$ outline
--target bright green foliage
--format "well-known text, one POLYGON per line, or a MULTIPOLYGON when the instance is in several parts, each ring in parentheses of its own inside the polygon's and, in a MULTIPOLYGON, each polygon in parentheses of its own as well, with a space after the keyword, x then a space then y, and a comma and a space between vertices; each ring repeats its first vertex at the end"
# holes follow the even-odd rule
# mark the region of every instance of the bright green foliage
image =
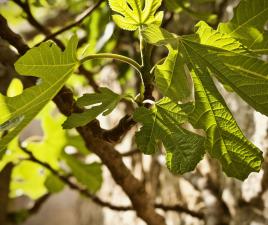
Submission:
POLYGON ((101 164, 97 163, 85 164, 80 161, 77 159, 69 155, 64 155, 65 160, 70 168, 71 168, 73 174, 80 183, 86 186, 87 189, 91 192, 96 192, 101 187, 102 181, 102 173, 101 164))
POLYGON ((7 92, 7 96, 10 97, 14 97, 22 93, 23 91, 23 85, 21 81, 18 79, 16 78, 12 80, 8 88, 7 92))
POLYGON ((24 153, 20 148, 18 144, 19 142, 18 137, 16 137, 9 143, 7 147, 7 152, 6 150, 5 155, 4 153, 0 162, 0 171, 2 171, 2 170, 7 164, 11 162, 14 164, 16 164, 20 162, 20 159, 27 158, 27 154, 24 153))
POLYGON ((16 69, 20 74, 28 76, 35 76, 39 78, 36 86, 24 90, 22 94, 14 97, 6 97, 0 94, 0 131, 7 131, 9 132, 0 139, 0 149, 2 152, 5 147, 38 113, 57 93, 61 88, 72 72, 77 64, 76 53, 76 49, 78 40, 76 36, 73 36, 69 42, 64 52, 61 52, 59 48, 54 43, 50 42, 43 43, 39 47, 33 48, 18 60, 15 65, 16 69))
MULTIPOLYGON (((29 161, 25 161, 21 162, 22 159, 27 159, 30 157, 20 149, 18 138, 14 138, 10 143, 7 148, 8 149, 4 155, 0 163, 0 171, 7 163, 12 162, 15 166, 12 172, 11 192, 10 194, 12 198, 22 195, 26 195, 33 199, 37 199, 51 190, 46 185, 50 176, 52 176, 50 172, 42 166, 36 163, 29 161)), ((59 169, 59 161, 62 151, 66 144, 65 132, 60 128, 63 121, 63 116, 55 115, 52 119, 51 111, 55 110, 52 104, 48 104, 39 114, 36 118, 42 120, 42 125, 44 137, 41 141, 39 137, 31 137, 26 140, 28 150, 32 152, 36 158, 43 162, 47 163, 55 169, 59 169)))
POLYGON ((250 49, 251 49, 259 53, 268 53, 268 33, 264 28, 268 19, 268 0, 242 0, 239 5, 235 10, 233 19, 229 22, 225 23, 219 25, 219 31, 227 33, 238 40, 250 49))
POLYGON ((27 149, 31 151, 34 155, 37 158, 43 162, 45 162, 55 169, 59 169, 59 159, 65 146, 68 146, 68 141, 66 131, 61 128, 61 125, 65 118, 58 114, 51 115, 51 111, 56 108, 51 104, 50 104, 38 115, 37 119, 41 119, 41 124, 43 132, 43 136, 41 140, 37 141, 30 137, 24 142, 27 143, 27 149))
POLYGON ((154 24, 159 25, 161 24, 163 17, 163 12, 157 12, 156 14, 156 10, 160 7, 162 0, 154 0, 146 1, 145 1, 144 5, 142 0, 109 0, 109 4, 112 10, 119 14, 113 15, 113 19, 118 26, 123 29, 133 31, 144 25, 154 24))
POLYGON ((37 199, 48 192, 44 184, 49 173, 49 172, 40 165, 30 161, 24 161, 19 164, 19 166, 14 167, 13 171, 12 172, 12 181, 10 187, 10 197, 13 198, 23 195, 23 194, 28 196, 32 199, 37 199))
POLYGON ((191 52, 190 56, 194 55, 197 61, 193 62, 198 66, 206 65, 215 76, 222 82, 230 87, 246 101, 257 110, 266 115, 268 115, 268 106, 267 102, 268 92, 268 82, 267 78, 268 70, 268 64, 248 52, 239 42, 232 38, 227 34, 223 34, 217 31, 215 31, 202 21, 196 26, 198 29, 195 36, 190 36, 171 38, 171 34, 168 35, 163 29, 156 31, 157 27, 150 27, 143 32, 143 36, 148 42, 158 44, 165 44, 169 42, 173 43, 177 41, 180 45, 182 49, 187 49, 191 52), (154 34, 163 33, 162 37, 156 38, 154 34))
POLYGON ((267 66, 257 58, 247 55, 246 49, 238 42, 227 35, 212 30, 209 26, 202 22, 197 25, 197 36, 183 37, 174 37, 163 30, 156 31, 156 27, 149 28, 143 31, 143 35, 147 41, 151 43, 162 44, 169 42, 174 45, 177 42, 185 64, 190 70, 194 79, 196 107, 190 121, 195 127, 204 129, 207 133, 207 140, 206 144, 207 150, 212 156, 220 160, 227 175, 235 177, 239 179, 245 179, 251 171, 259 171, 262 160, 262 156, 260 150, 251 143, 244 137, 215 86, 211 78, 211 74, 215 74, 219 80, 227 84, 242 97, 253 106, 260 111, 267 113, 267 94, 264 88, 267 83, 265 74, 260 76, 255 73, 254 66, 262 66, 262 69, 258 68, 257 71, 264 73, 267 66), (156 33, 161 33, 164 40, 155 37, 156 33), (258 63, 250 66, 249 63, 250 59, 258 63), (229 64, 238 65, 239 61, 239 67, 230 66, 229 64), (244 57, 244 62, 238 57, 244 57))
POLYGON ((190 104, 182 105, 178 105, 167 98, 163 98, 153 106, 151 110, 142 107, 137 109, 134 114, 134 120, 143 124, 143 126, 140 131, 136 135, 136 141, 139 149, 140 149, 146 154, 154 154, 158 148, 159 144, 158 142, 161 141, 166 149, 166 162, 168 167, 172 172, 181 174, 193 170, 204 155, 204 138, 179 126, 187 121, 187 111, 192 108, 190 104))
POLYGON ((162 65, 157 66, 155 71, 156 83, 162 94, 170 98, 174 101, 187 101, 191 100, 193 88, 192 81, 189 73, 187 69, 184 65, 182 58, 178 50, 178 44, 174 45, 168 45, 169 54, 162 65))
POLYGON ((185 102, 193 99, 192 98, 193 87, 191 78, 187 69, 184 65, 179 49, 179 43, 176 38, 176 36, 162 29, 159 29, 156 25, 152 25, 141 33, 148 42, 153 43, 159 45, 166 45, 169 51, 169 53, 163 64, 156 67, 155 72, 156 84, 159 89, 163 95, 168 97, 174 101, 181 101, 185 102))
MULTIPOLYGON (((71 146, 76 148, 80 152, 82 151, 84 155, 89 154, 89 151, 85 149, 84 143, 80 136, 75 136, 62 129, 61 125, 65 118, 57 113, 55 111, 55 106, 51 103, 46 106, 38 115, 36 118, 41 121, 43 137, 31 136, 25 140, 24 144, 27 144, 27 150, 31 151, 37 159, 48 164, 60 173, 62 173, 59 163, 62 159, 63 149, 67 146, 71 146)), ((35 200, 48 192, 54 193, 63 189, 63 183, 49 171, 42 166, 29 161, 21 162, 22 159, 28 159, 29 155, 20 150, 18 138, 14 138, 9 144, 7 148, 8 149, 4 155, 0 163, 0 172, 7 163, 11 162, 15 165, 12 172, 11 193, 10 192, 11 197, 16 197, 24 194, 35 200)), ((96 177, 101 176, 101 174, 96 174, 96 177)))
POLYGON ((107 88, 100 88, 100 93, 86 94, 82 96, 82 97, 78 99, 77 104, 82 107, 85 106, 92 106, 91 108, 86 110, 82 113, 75 113, 70 116, 63 124, 63 128, 68 129, 85 125, 90 122, 94 119, 99 115, 103 114, 104 116, 110 114, 114 109, 117 105, 121 98, 121 96, 115 93, 109 89, 107 88))
POLYGON ((193 54, 196 59, 195 63, 199 66, 206 65, 219 80, 233 89, 237 94, 258 111, 268 116, 268 106, 267 102, 268 92, 268 82, 267 78, 268 70, 268 64, 244 49, 236 40, 231 38, 229 35, 220 33, 213 30, 205 24, 201 23, 197 32, 199 41, 198 42, 185 39, 182 41, 184 48, 188 48, 189 54, 193 54))

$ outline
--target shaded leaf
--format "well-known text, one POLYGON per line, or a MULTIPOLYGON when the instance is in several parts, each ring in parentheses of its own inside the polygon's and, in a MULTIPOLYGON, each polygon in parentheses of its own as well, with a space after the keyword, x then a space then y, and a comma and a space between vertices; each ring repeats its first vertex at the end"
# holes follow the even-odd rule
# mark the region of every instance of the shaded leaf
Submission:
POLYGON ((50 193, 57 193, 63 190, 63 189, 65 185, 59 178, 52 174, 50 174, 46 179, 44 184, 47 189, 50 193))
POLYGON ((97 163, 85 164, 80 161, 77 159, 69 155, 65 154, 64 157, 65 160, 72 171, 72 173, 77 179, 82 184, 86 186, 89 191, 94 192, 95 192, 100 189, 102 182, 102 173, 101 164, 97 163))
POLYGON ((137 109, 134 114, 134 120, 143 124, 143 126, 140 131, 136 135, 136 141, 139 149, 146 154, 154 154, 158 148, 158 142, 161 141, 166 149, 166 162, 168 167, 172 172, 181 174, 193 170, 204 155, 204 138, 179 126, 187 121, 187 113, 184 111, 188 111, 192 109, 191 104, 179 105, 166 98, 164 98, 156 103, 154 107, 150 110, 143 107, 137 109))
POLYGON ((69 117, 67 119, 64 123, 63 126, 64 129, 68 129, 76 127, 83 126, 90 122, 94 119, 99 115, 103 114, 105 116, 111 113, 117 105, 121 98, 121 96, 111 91, 110 89, 106 88, 100 88, 100 93, 86 94, 82 96, 82 97, 78 99, 77 104, 82 107, 85 106, 93 106, 89 109, 88 109, 81 113, 74 113, 69 117))

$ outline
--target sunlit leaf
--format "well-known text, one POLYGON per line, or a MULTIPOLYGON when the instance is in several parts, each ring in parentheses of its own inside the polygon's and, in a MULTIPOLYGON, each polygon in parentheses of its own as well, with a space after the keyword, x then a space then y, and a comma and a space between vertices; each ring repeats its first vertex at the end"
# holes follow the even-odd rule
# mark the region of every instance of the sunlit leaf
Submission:
POLYGON ((162 0, 155 0, 145 1, 144 6, 142 0, 109 0, 109 4, 112 10, 116 12, 118 14, 113 15, 113 19, 118 26, 123 29, 133 31, 137 29, 143 25, 147 25, 152 24, 160 25, 162 21, 163 17, 163 12, 156 12, 159 7, 160 7, 162 0))
POLYGON ((148 28, 149 32, 143 36, 151 43, 157 40, 156 44, 170 42, 171 44, 177 41, 180 47, 183 60, 190 70, 194 79, 195 93, 195 110, 191 117, 191 122, 195 127, 204 129, 207 133, 207 140, 206 144, 207 150, 210 154, 221 162, 224 170, 228 176, 232 176, 241 179, 245 179, 250 172, 259 171, 261 166, 262 159, 262 155, 260 150, 247 140, 240 130, 230 112, 223 99, 217 90, 210 75, 215 74, 219 80, 227 84, 250 104, 257 109, 267 113, 267 92, 263 87, 268 84, 265 75, 266 65, 253 56, 248 56, 246 49, 237 41, 228 35, 217 32, 202 22, 197 25, 198 29, 195 36, 186 37, 166 38, 172 35, 160 29, 154 33, 163 33, 162 38, 156 39, 152 32, 152 28, 148 28), (253 60, 256 64, 249 66, 248 60, 242 63, 240 56, 253 60), (261 75, 255 73, 254 68, 257 66, 263 66, 256 71, 264 73, 261 75), (240 67, 235 68, 230 66, 235 64, 240 61, 240 67))
POLYGON ((7 131, 0 140, 0 150, 2 151, 5 147, 39 112, 57 93, 61 89, 65 82, 67 80, 77 64, 76 53, 76 49, 78 40, 76 36, 71 38, 65 51, 63 53, 53 42, 47 42, 42 44, 38 47, 33 48, 30 50, 16 62, 15 66, 18 73, 28 76, 34 76, 39 77, 38 84, 23 91, 23 93, 14 97, 6 97, 0 94, 0 132, 7 131))
POLYGON ((268 33, 265 29, 266 24, 268 20, 268 0, 242 0, 238 6, 234 11, 234 15, 233 19, 229 22, 220 24, 218 29, 222 32, 227 33, 231 36, 237 39, 249 48, 259 53, 268 53, 268 33))

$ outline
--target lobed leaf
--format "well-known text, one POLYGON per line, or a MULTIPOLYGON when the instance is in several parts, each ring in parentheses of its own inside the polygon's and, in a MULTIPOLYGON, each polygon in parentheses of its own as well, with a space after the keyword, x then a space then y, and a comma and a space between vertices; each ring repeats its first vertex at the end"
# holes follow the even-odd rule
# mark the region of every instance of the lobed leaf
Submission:
MULTIPOLYGON (((170 44, 174 45, 175 40, 177 41, 183 60, 190 70, 194 80, 195 92, 195 110, 191 117, 191 122, 195 127, 204 129, 207 133, 207 137, 206 146, 209 153, 220 161, 226 174, 241 179, 245 179, 248 175, 251 172, 260 170, 262 159, 261 151, 246 139, 237 125, 223 99, 214 85, 211 75, 215 74, 217 78, 227 84, 245 100, 259 111, 267 113, 267 99, 268 93, 265 88, 267 84, 266 71, 268 71, 266 63, 249 54, 243 45, 228 35, 215 31, 202 21, 197 26, 198 29, 195 36, 177 37, 169 40, 170 44), (258 73, 255 72, 255 68, 258 73)), ((146 40, 151 42, 157 40, 156 44, 168 42, 168 40, 154 38, 151 34, 152 28, 148 27, 149 32, 145 34, 146 40)), ((165 31, 160 30, 155 33, 163 32, 162 38, 168 37, 165 31)))
POLYGON ((220 32, 227 33, 238 40, 250 49, 251 49, 259 53, 268 53, 268 33, 265 29, 265 26, 268 20, 268 0, 242 0, 238 6, 234 11, 234 16, 232 20, 226 23, 223 23, 219 25, 218 29, 220 32))
POLYGON ((187 113, 184 111, 189 111, 189 108, 192 109, 190 104, 179 105, 166 98, 164 98, 157 102, 151 110, 141 107, 136 110, 134 114, 134 120, 143 124, 143 126, 136 135, 136 141, 139 149, 146 154, 152 154, 156 152, 158 148, 158 142, 161 141, 166 149, 166 160, 167 166, 172 172, 181 174, 193 170, 204 155, 204 138, 196 134, 182 128, 179 126, 187 121, 187 113))
POLYGON ((61 51, 54 43, 50 42, 43 43, 39 46, 31 49, 15 63, 15 67, 18 73, 27 76, 35 76, 39 78, 37 84, 33 87, 26 89, 21 94, 14 97, 7 97, 0 94, 0 132, 6 132, 0 139, 0 151, 2 151, 6 146, 39 112, 57 93, 63 86, 65 82, 69 77, 77 64, 76 53, 76 49, 78 41, 77 37, 73 36, 70 40, 64 52, 61 51))
POLYGON ((141 0, 109 0, 109 4, 112 10, 116 12, 118 14, 113 15, 113 19, 116 24, 121 28, 127 30, 133 31, 144 25, 155 24, 159 26, 161 24, 163 17, 163 12, 156 12, 159 7, 160 7, 162 0, 155 0, 145 1, 144 6, 143 5, 143 1, 141 0))

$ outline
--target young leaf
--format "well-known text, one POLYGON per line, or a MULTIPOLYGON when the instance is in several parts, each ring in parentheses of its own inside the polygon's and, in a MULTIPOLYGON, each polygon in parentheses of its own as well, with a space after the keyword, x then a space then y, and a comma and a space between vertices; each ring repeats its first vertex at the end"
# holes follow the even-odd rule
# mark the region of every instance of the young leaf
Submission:
POLYGON ((90 122, 94 119, 99 115, 103 114, 104 116, 110 114, 116 106, 120 100, 121 96, 111 91, 110 89, 106 88, 100 88, 100 93, 86 94, 82 96, 82 97, 78 99, 77 104, 82 107, 85 106, 93 106, 89 109, 88 109, 81 113, 75 113, 68 117, 66 121, 64 122, 63 127, 65 129, 70 129, 76 127, 83 126, 90 122))
POLYGON ((101 187, 102 181, 102 173, 101 164, 97 163, 88 164, 84 164, 75 158, 69 155, 65 154, 64 156, 65 160, 72 171, 72 173, 77 179, 82 184, 86 186, 88 190, 92 192, 96 192, 101 187))
POLYGON ((137 109, 134 114, 134 120, 143 124, 143 126, 140 131, 136 135, 136 141, 139 149, 140 149, 146 154, 153 154, 158 148, 158 141, 162 141, 166 151, 166 162, 168 167, 172 172, 181 174, 193 170, 204 155, 204 138, 180 127, 181 124, 187 122, 187 115, 184 111, 189 111, 190 104, 181 105, 181 106, 173 102, 169 98, 164 98, 156 103, 154 107, 150 110, 143 107, 137 109))
POLYGON ((233 37, 237 39, 246 46, 251 49, 257 52, 262 53, 268 53, 268 33, 264 28, 268 19, 268 0, 241 0, 240 4, 235 10, 233 19, 229 22, 220 24, 218 29, 220 32, 227 33, 233 37))
POLYGON ((61 155, 64 148, 69 144, 67 135, 66 131, 62 129, 61 125, 65 118, 64 116, 54 113, 53 117, 51 114, 55 108, 54 103, 50 103, 38 114, 37 118, 41 120, 41 125, 44 137, 39 141, 34 140, 34 141, 30 138, 25 140, 25 143, 27 143, 27 149, 32 152, 35 157, 39 160, 43 162, 47 163, 54 169, 59 169, 59 159, 61 155))
POLYGON ((35 86, 24 90, 22 94, 14 97, 6 97, 0 94, 0 132, 4 131, 8 131, 7 134, 0 138, 0 150, 3 150, 8 143, 34 118, 37 114, 57 93, 61 89, 65 82, 67 80, 77 64, 76 53, 76 49, 78 41, 76 36, 73 36, 70 40, 64 52, 61 52, 59 48, 54 43, 50 42, 43 43, 43 44, 30 50, 16 62, 15 67, 20 74, 28 76, 35 76, 39 78, 38 84, 35 86))
POLYGON ((12 173, 12 178, 10 186, 10 197, 14 198, 19 196, 17 195, 26 195, 30 197, 30 198, 34 200, 39 198, 48 192, 45 186, 45 182, 48 174, 49 174, 49 171, 45 169, 40 165, 36 163, 29 161, 23 161, 21 162, 20 162, 19 166, 14 167, 12 173))
POLYGON ((160 7, 162 0, 155 0, 145 1, 144 0, 145 4, 143 8, 143 1, 141 0, 109 0, 109 4, 112 10, 119 14, 113 15, 113 19, 116 24, 121 28, 127 30, 133 31, 137 29, 143 25, 147 25, 152 24, 160 25, 162 21, 163 17, 163 12, 157 12, 156 14, 156 10, 160 7))

